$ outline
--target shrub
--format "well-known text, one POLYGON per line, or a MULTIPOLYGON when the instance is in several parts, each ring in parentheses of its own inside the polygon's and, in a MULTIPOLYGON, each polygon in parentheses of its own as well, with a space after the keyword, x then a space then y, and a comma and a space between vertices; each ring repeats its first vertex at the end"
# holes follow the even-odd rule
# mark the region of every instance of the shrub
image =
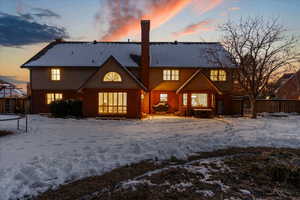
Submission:
POLYGON ((0 137, 9 135, 14 134, 13 132, 5 130, 0 130, 0 137))
POLYGON ((79 100, 61 100, 59 101, 55 101, 50 104, 50 110, 51 114, 55 117, 64 117, 69 116, 82 117, 82 102, 79 100))
POLYGON ((69 114, 76 117, 82 117, 82 101, 78 100, 70 100, 69 105, 70 103, 70 112, 69 114))
POLYGON ((278 166, 273 166, 269 168, 269 171, 272 181, 281 182, 285 182, 287 178, 289 175, 289 170, 287 166, 281 165, 276 165, 278 166))
POLYGON ((274 181, 282 183, 287 183, 292 185, 298 188, 300 187, 300 168, 294 168, 287 166, 283 165, 279 165, 277 166, 272 166, 269 171, 271 176, 272 181, 274 181))

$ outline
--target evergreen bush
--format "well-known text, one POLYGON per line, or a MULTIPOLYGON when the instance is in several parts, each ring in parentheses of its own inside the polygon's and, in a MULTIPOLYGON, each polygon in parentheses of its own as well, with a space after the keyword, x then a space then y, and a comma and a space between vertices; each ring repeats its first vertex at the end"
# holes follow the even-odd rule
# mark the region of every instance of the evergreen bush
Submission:
POLYGON ((60 101, 55 101, 50 104, 50 110, 51 114, 55 117, 59 117, 63 118, 68 116, 72 116, 77 117, 77 118, 82 117, 82 101, 78 100, 58 100, 60 101))

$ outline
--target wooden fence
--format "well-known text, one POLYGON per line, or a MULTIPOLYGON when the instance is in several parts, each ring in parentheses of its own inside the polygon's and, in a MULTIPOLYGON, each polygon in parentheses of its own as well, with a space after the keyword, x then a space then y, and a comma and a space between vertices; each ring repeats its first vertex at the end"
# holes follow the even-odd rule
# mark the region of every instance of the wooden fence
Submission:
MULTIPOLYGON (((257 112, 259 113, 266 112, 271 113, 278 112, 293 113, 295 112, 300 113, 300 100, 284 100, 286 99, 280 100, 282 99, 275 100, 271 99, 271 100, 260 99, 256 101, 257 108, 257 112)), ((242 115, 250 112, 250 104, 248 100, 234 99, 233 102, 233 111, 232 109, 233 114, 240 114, 242 115)))

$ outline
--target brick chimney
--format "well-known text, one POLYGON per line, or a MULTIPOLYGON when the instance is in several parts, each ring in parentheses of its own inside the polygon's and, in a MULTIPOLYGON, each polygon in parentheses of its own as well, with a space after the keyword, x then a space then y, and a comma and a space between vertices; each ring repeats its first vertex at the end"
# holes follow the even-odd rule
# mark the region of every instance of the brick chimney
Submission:
POLYGON ((142 20, 141 23, 141 50, 140 75, 142 81, 146 88, 149 88, 149 76, 150 58, 150 20, 142 20))

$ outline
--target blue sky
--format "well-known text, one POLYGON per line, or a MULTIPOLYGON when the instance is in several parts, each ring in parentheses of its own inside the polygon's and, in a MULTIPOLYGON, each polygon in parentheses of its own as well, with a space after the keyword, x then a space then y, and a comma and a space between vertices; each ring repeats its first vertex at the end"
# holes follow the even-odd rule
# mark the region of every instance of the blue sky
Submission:
MULTIPOLYGON (((107 30, 114 30, 121 26, 123 22, 114 23, 117 28, 110 29, 109 23, 111 19, 113 7, 107 4, 108 0, 6 0, 0 0, 0 78, 5 78, 19 84, 26 82, 29 79, 27 70, 18 68, 22 64, 57 36, 67 37, 67 40, 81 40, 85 41, 100 40, 107 32, 107 30), (13 30, 19 30, 15 34, 13 30), (44 31, 41 36, 41 29, 44 31), (19 23, 14 24, 14 20, 19 23), (97 15, 100 19, 96 20, 97 15), (10 33, 9 28, 13 29, 10 33)), ((180 6, 180 9, 168 16, 165 11, 155 13, 156 17, 160 15, 165 19, 164 23, 160 23, 159 20, 153 19, 156 28, 151 31, 151 41, 219 41, 220 37, 220 33, 216 30, 216 26, 225 22, 229 19, 234 20, 238 20, 242 17, 255 16, 261 16, 268 19, 269 18, 279 17, 280 23, 286 26, 291 34, 299 35, 300 29, 300 14, 299 10, 300 6, 300 0, 168 0, 160 0, 168 6, 166 2, 178 2, 182 1, 191 2, 180 6), (216 2, 209 10, 203 12, 212 2, 216 2), (176 38, 173 33, 177 33, 176 38), (187 29, 191 31, 187 33, 187 29)), ((139 41, 139 33, 136 31, 131 34, 120 37, 114 39, 123 41, 127 41, 128 38, 135 41, 139 41)), ((142 6, 137 5, 138 9, 147 13, 151 1, 159 2, 156 0, 140 0, 142 6)), ((124 4, 125 0, 109 0, 114 3, 124 4)), ((159 9, 157 6, 152 9, 159 9)))

